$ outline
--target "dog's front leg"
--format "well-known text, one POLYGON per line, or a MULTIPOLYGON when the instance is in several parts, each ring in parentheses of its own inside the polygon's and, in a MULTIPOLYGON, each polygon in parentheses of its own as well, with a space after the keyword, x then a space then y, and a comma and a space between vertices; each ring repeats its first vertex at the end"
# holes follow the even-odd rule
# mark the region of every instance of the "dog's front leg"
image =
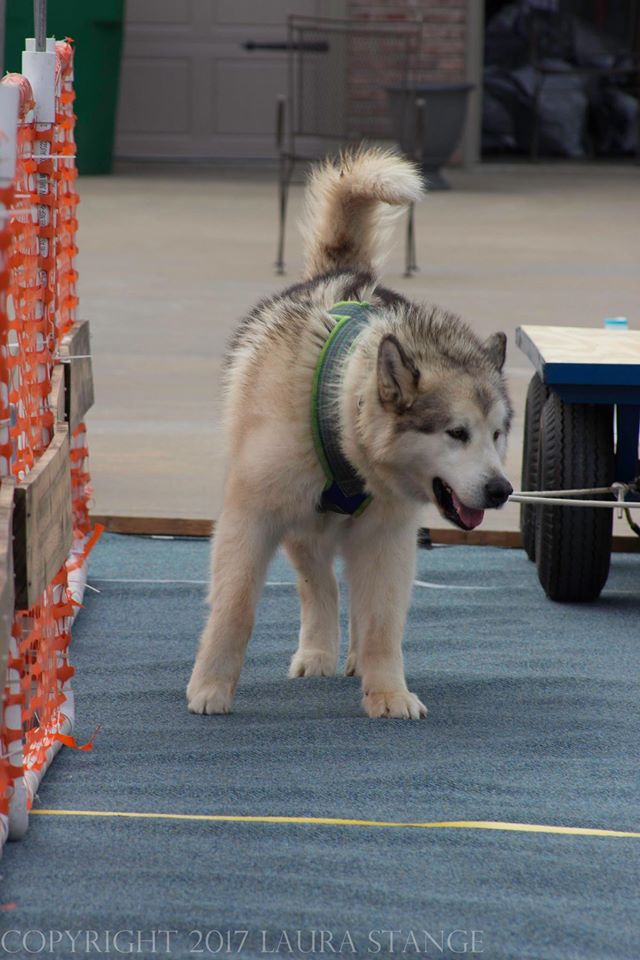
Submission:
POLYGON ((301 604, 301 625, 298 648, 292 659, 289 671, 289 677, 329 676, 335 674, 338 660, 340 635, 339 618, 339 591, 333 567, 336 545, 336 531, 334 525, 326 524, 324 530, 316 530, 306 537, 291 537, 285 540, 285 549, 298 575, 298 588, 301 604))
POLYGON ((253 627, 255 608, 263 584, 267 566, 279 540, 279 531, 264 516, 251 514, 243 510, 225 506, 217 526, 213 550, 209 617, 201 636, 199 648, 187 690, 188 709, 195 713, 217 714, 229 712, 244 659, 247 644, 253 627))
POLYGON ((350 676, 359 675, 358 658, 359 641, 358 636, 358 621, 355 613, 354 604, 350 602, 349 621, 349 643, 347 659, 345 667, 345 675, 350 676))
POLYGON ((426 716, 426 707, 406 686, 402 650, 402 639, 415 571, 416 527, 415 518, 391 519, 385 524, 364 516, 356 520, 345 545, 345 556, 353 616, 357 625, 357 671, 362 678, 364 709, 370 717, 392 717, 417 719, 426 716))

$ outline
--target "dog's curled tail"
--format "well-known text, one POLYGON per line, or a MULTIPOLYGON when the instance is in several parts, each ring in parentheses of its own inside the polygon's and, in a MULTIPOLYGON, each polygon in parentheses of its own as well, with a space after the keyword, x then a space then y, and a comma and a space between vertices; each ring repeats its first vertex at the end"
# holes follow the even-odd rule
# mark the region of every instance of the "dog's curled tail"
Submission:
POLYGON ((358 150, 341 154, 337 161, 328 160, 313 169, 307 186, 305 214, 302 225, 306 248, 305 278, 338 269, 374 270, 390 217, 385 205, 404 206, 420 199, 423 193, 423 183, 417 168, 392 150, 375 147, 362 147, 358 150))

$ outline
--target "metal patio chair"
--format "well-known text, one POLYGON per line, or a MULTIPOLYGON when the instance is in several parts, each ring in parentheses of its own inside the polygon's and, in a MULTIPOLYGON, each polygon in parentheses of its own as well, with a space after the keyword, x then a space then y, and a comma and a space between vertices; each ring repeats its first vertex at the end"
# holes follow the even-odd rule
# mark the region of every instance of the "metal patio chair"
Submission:
MULTIPOLYGON (((345 146, 363 141, 374 142, 394 141, 386 90, 390 87, 406 86, 416 81, 423 26, 421 20, 344 20, 290 15, 287 22, 287 94, 278 98, 276 113, 276 142, 279 160, 279 220, 276 265, 277 273, 284 273, 284 247, 289 187, 297 164, 335 153, 345 146)), ((417 270, 415 246, 414 212, 412 205, 408 211, 406 241, 406 276, 417 270)), ((420 131, 421 117, 416 115, 416 145, 421 142, 420 131)))

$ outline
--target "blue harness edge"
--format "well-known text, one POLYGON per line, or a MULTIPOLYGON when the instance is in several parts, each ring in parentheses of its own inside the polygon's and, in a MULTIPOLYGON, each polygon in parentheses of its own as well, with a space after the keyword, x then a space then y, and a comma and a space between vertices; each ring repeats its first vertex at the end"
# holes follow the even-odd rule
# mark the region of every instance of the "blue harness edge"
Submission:
POLYGON ((338 320, 326 340, 319 357, 314 374, 311 401, 311 421, 314 444, 326 478, 326 483, 317 508, 321 512, 331 511, 345 515, 357 516, 367 507, 372 498, 365 491, 364 482, 344 455, 340 442, 340 429, 336 415, 335 390, 339 382, 344 357, 352 348, 357 338, 369 322, 369 303, 357 301, 345 301, 335 304, 328 312, 338 320))

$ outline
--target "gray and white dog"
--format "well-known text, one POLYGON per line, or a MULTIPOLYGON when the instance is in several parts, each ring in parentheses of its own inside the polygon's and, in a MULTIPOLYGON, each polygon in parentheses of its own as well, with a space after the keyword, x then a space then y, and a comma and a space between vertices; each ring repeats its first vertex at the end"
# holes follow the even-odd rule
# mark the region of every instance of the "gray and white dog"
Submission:
POLYGON ((238 327, 230 346, 226 370, 226 423, 229 463, 223 507, 215 532, 209 614, 186 693, 192 713, 228 713, 231 707, 267 566, 277 546, 282 543, 297 573, 301 607, 300 642, 289 667, 290 678, 334 675, 339 653, 339 593, 333 566, 338 551, 344 558, 350 601, 349 649, 346 672, 362 677, 364 711, 371 717, 421 718, 427 709, 407 686, 403 668, 402 638, 413 583, 420 512, 426 503, 434 501, 445 518, 465 530, 479 525, 485 509, 502 506, 512 490, 502 468, 512 411, 502 373, 507 338, 499 332, 482 343, 464 322, 439 307, 415 304, 378 285, 374 264, 390 207, 401 207, 420 198, 423 186, 415 167, 391 151, 365 148, 315 168, 308 187, 305 238, 307 248, 305 281, 257 305, 238 327), (339 326, 344 335, 355 316, 357 324, 344 349, 335 349, 319 426, 312 425, 311 402, 319 387, 319 363, 339 326), (344 483, 337 507, 327 493, 333 466, 344 483), (355 483, 362 492, 357 510, 349 509, 355 483), (318 447, 319 433, 324 436, 325 450, 318 447))

